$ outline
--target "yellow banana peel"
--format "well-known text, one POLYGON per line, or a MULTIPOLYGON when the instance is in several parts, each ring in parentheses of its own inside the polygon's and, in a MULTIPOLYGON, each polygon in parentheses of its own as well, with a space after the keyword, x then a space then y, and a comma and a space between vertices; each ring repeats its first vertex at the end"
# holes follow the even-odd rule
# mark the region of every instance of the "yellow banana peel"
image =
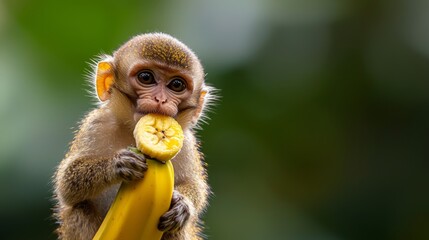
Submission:
POLYGON ((122 184, 114 201, 93 240, 157 240, 161 239, 163 232, 159 231, 157 227, 161 216, 169 209, 174 188, 174 170, 172 164, 169 160, 179 152, 182 146, 184 137, 183 132, 179 124, 171 117, 155 114, 147 114, 140 119, 136 126, 134 133, 137 148, 146 155, 157 160, 147 159, 148 168, 142 180, 125 183, 122 184))

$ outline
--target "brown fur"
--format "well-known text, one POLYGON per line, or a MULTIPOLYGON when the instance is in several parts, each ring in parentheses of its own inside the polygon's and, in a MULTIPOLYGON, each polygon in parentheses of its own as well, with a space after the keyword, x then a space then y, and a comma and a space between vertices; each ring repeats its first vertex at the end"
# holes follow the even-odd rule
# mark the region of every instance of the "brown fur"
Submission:
POLYGON ((54 216, 58 219, 59 226, 57 230, 60 239, 73 240, 85 240, 92 239, 106 214, 116 194, 121 182, 142 178, 146 169, 145 160, 129 153, 125 148, 136 145, 132 133, 137 120, 133 118, 136 110, 136 94, 126 80, 129 74, 129 70, 136 61, 154 61, 164 64, 167 68, 183 72, 192 80, 193 90, 187 99, 180 102, 178 106, 178 113, 175 117, 182 126, 185 136, 184 146, 177 156, 172 159, 175 172, 175 191, 173 196, 171 209, 161 218, 159 228, 168 231, 163 235, 163 240, 184 239, 202 239, 202 228, 199 224, 199 219, 207 204, 207 199, 210 192, 202 156, 198 149, 198 143, 192 130, 196 125, 210 98, 206 98, 205 102, 201 100, 202 92, 206 92, 209 88, 204 84, 204 73, 197 57, 184 44, 165 34, 146 34, 135 37, 123 46, 111 57, 107 57, 112 65, 115 78, 114 84, 109 91, 109 100, 103 103, 96 109, 90 112, 82 121, 68 152, 59 165, 54 176, 55 196, 57 203, 54 216))

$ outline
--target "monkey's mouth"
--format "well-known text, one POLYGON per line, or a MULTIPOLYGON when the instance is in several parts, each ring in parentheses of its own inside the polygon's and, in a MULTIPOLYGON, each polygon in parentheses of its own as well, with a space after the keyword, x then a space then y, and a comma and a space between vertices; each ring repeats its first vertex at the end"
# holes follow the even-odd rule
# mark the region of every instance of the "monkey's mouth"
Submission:
POLYGON ((134 114, 134 118, 135 122, 137 122, 141 119, 140 118, 148 114, 159 114, 168 116, 174 118, 176 118, 176 114, 172 115, 164 110, 163 112, 161 108, 158 108, 158 109, 150 111, 145 111, 137 110, 134 114))

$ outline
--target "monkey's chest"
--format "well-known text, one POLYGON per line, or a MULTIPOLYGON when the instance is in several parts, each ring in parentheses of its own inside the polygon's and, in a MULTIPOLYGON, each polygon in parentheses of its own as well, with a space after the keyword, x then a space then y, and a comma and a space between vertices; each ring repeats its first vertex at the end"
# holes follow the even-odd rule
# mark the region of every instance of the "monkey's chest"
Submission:
POLYGON ((94 199, 94 203, 96 207, 98 212, 104 217, 107 213, 112 203, 116 196, 120 186, 120 184, 115 184, 105 190, 98 196, 94 199))

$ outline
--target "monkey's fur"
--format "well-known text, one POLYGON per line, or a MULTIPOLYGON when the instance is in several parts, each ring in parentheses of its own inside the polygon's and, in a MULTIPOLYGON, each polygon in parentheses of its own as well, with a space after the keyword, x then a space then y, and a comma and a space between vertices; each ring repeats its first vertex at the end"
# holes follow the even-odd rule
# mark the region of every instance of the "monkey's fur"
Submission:
MULTIPOLYGON (((105 93, 98 96, 104 101, 83 119, 68 152, 59 165, 54 176, 54 197, 57 202, 54 215, 59 223, 57 231, 59 239, 74 240, 91 240, 104 218, 122 182, 143 178, 147 167, 145 158, 126 149, 130 146, 135 146, 133 131, 139 116, 143 114, 138 102, 139 96, 128 82, 130 78, 128 72, 135 62, 142 61, 149 64, 161 64, 168 69, 177 71, 187 77, 192 88, 188 97, 180 102, 176 107, 177 113, 173 116, 183 128, 185 138, 183 147, 177 156, 172 159, 175 175, 175 188, 170 210, 160 218, 159 228, 166 231, 163 236, 163 240, 174 239, 202 239, 202 227, 199 219, 207 204, 207 199, 210 192, 207 182, 205 167, 196 137, 193 131, 213 96, 209 91, 213 89, 205 85, 203 68, 195 54, 181 42, 166 34, 156 33, 136 36, 122 46, 111 56, 104 56, 101 62, 106 61, 112 68, 113 83, 105 93)), ((99 64, 95 76, 96 79, 103 68, 99 64)), ((154 112, 153 108, 143 111, 154 112)))

